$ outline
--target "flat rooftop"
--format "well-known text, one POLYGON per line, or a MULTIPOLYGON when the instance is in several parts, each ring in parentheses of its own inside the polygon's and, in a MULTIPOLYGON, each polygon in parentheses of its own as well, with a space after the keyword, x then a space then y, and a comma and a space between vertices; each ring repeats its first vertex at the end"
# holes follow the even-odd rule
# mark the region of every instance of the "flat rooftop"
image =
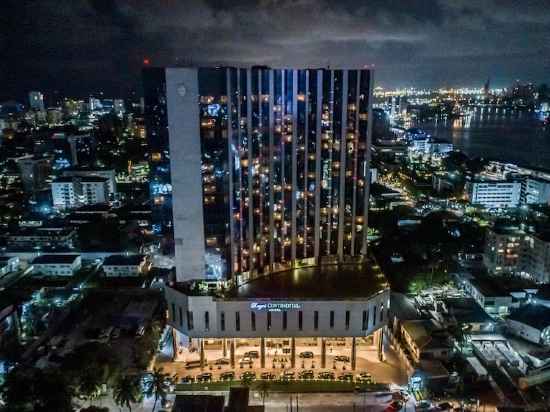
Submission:
POLYGON ((337 265, 301 268, 265 275, 226 292, 223 298, 230 299, 299 299, 338 300, 368 298, 389 287, 386 279, 378 267, 369 262, 362 264, 337 265))
POLYGON ((472 298, 445 298, 444 302, 448 310, 448 316, 455 318, 458 324, 467 323, 483 323, 492 322, 493 320, 479 304, 472 298))
POLYGON ((542 305, 527 304, 511 312, 508 319, 516 321, 530 326, 539 330, 541 330, 549 326, 550 326, 550 308, 542 305))
POLYGON ((485 297, 500 297, 504 296, 508 297, 513 292, 520 292, 526 289, 536 288, 536 284, 526 279, 508 276, 480 276, 476 277, 473 277, 470 281, 485 297))
POLYGON ((80 255, 42 255, 35 258, 32 263, 35 264, 72 264, 80 255))
POLYGON ((141 255, 111 255, 105 258, 103 262, 103 266, 135 266, 140 265, 143 261, 145 256, 140 254, 141 255))

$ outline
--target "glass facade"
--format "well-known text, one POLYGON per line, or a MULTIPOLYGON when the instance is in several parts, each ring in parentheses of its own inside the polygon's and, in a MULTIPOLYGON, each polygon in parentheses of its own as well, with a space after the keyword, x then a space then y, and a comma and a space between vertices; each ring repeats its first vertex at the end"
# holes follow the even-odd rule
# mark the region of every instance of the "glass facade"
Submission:
MULTIPOLYGON (((371 88, 371 78, 369 70, 277 69, 254 67, 249 69, 235 68, 211 68, 197 69, 199 117, 205 246, 205 277, 228 280, 236 275, 247 276, 305 266, 361 259, 366 250, 366 233, 369 149, 368 124, 371 88)), ((148 134, 157 142, 166 143, 165 111, 156 89, 150 91, 158 100, 146 96, 146 107, 152 116, 148 124, 148 134)), ((169 155, 163 147, 152 146, 152 157, 161 159, 152 169, 152 186, 161 181, 170 183, 169 173, 163 176, 162 166, 169 163, 169 155)), ((185 168, 184 164, 171 166, 185 168)))
POLYGON ((150 170, 149 183, 150 199, 152 206, 152 228, 155 233, 168 234, 172 233, 172 188, 170 174, 170 161, 168 124, 165 70, 161 68, 147 68, 143 72, 144 112, 147 141, 149 149, 149 158, 150 170))

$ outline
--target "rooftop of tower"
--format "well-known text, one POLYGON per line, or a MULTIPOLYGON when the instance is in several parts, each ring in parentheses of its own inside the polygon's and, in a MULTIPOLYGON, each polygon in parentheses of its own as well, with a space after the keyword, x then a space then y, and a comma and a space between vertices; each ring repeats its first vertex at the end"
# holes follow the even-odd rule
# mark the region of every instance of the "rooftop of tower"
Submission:
POLYGON ((249 281, 222 291, 208 292, 204 289, 199 291, 196 283, 181 283, 174 285, 175 288, 189 295, 213 295, 225 300, 238 300, 261 299, 284 300, 351 300, 368 298, 390 287, 387 280, 377 264, 372 261, 359 263, 296 268, 284 271, 262 275, 249 281))
POLYGON ((367 263, 362 264, 348 264, 298 268, 282 272, 275 273, 263 276, 243 284, 230 290, 223 296, 227 299, 298 299, 335 300, 356 299, 369 297, 387 288, 388 284, 386 279, 378 267, 367 263))

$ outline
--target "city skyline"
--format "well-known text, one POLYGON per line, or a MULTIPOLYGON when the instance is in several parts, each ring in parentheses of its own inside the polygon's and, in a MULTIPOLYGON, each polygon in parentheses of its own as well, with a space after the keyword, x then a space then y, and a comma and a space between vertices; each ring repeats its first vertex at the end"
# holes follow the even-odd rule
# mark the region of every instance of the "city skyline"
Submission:
POLYGON ((235 2, 213 1, 171 2, 154 7, 150 2, 139 7, 131 3, 105 0, 81 1, 60 4, 45 0, 39 3, 9 2, 5 7, 5 15, 10 17, 6 23, 5 58, 1 77, 6 80, 1 98, 19 98, 30 90, 42 90, 47 94, 57 90, 66 95, 103 90, 108 94, 123 95, 140 90, 139 74, 145 59, 153 66, 180 65, 245 65, 255 63, 279 67, 346 67, 365 66, 376 71, 375 84, 390 87, 415 86, 480 86, 489 76, 497 87, 506 86, 516 79, 535 82, 547 82, 550 63, 548 49, 550 30, 544 1, 515 2, 511 1, 451 2, 374 2, 364 4, 350 0, 333 4, 323 1, 304 0, 295 2, 235 2), (71 30, 67 30, 66 21, 71 21, 71 30))

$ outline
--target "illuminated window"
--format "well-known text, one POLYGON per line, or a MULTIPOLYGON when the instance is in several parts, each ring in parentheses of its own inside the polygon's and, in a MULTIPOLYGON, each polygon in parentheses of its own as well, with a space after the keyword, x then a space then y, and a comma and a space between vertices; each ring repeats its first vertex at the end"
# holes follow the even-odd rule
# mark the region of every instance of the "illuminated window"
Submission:
POLYGON ((189 311, 187 311, 187 324, 188 330, 193 330, 194 326, 193 321, 193 312, 189 311))

